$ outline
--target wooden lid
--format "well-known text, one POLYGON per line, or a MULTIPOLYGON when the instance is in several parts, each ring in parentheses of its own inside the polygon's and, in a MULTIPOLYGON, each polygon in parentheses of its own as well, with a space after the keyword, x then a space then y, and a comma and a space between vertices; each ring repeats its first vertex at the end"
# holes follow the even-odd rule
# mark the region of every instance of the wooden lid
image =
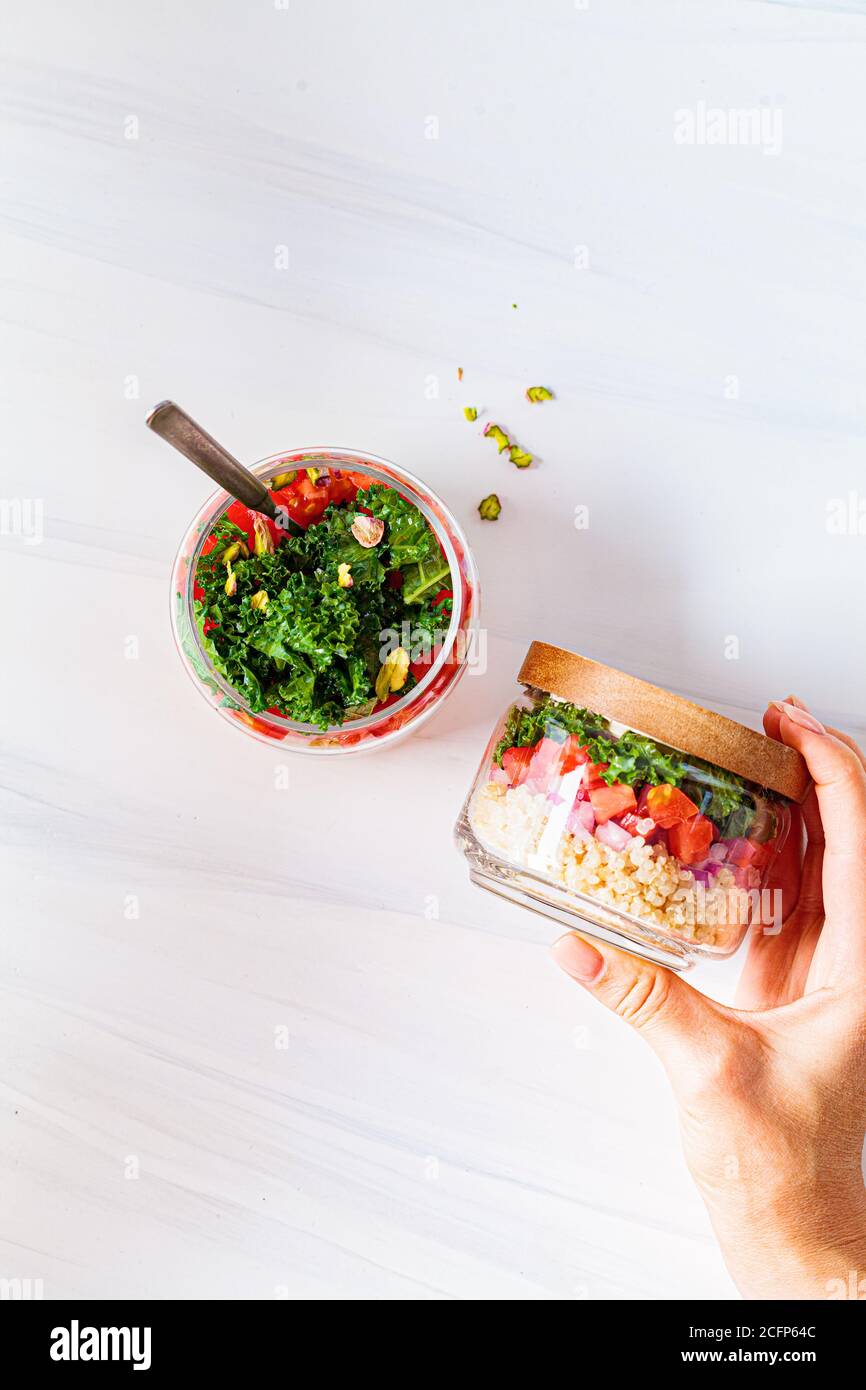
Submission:
POLYGON ((801 801, 809 789, 811 779, 804 759, 796 750, 710 710, 635 677, 566 650, 539 642, 532 643, 517 676, 521 683, 546 692, 629 727, 683 753, 698 757, 795 801, 801 801))

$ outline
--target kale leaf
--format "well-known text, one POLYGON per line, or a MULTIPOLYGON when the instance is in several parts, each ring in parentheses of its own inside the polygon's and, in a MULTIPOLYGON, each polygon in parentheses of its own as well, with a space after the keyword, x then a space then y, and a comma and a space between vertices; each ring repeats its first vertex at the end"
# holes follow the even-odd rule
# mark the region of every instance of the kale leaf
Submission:
POLYGON ((390 552, 392 567, 397 568, 416 563, 423 563, 439 553, 437 542, 426 520, 418 508, 394 489, 381 484, 373 484, 366 490, 358 493, 355 508, 366 511, 386 522, 385 541, 390 552))

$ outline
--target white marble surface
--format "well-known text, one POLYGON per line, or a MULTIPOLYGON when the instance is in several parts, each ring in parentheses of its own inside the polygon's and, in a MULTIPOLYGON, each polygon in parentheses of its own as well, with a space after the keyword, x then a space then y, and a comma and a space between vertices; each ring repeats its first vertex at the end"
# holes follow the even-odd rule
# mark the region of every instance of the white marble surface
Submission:
MULTIPOLYGON (((197 0, 49 3, 5 7, 0 116, 5 171, 0 198, 3 498, 44 498, 44 540, 2 535, 2 1005, 0 1013, 0 1276, 42 1278, 46 1296, 637 1298, 734 1295, 682 1162, 665 1082, 648 1050, 553 968, 545 950, 554 930, 470 887, 449 831, 486 737, 531 636, 558 641, 746 714, 793 688, 822 714, 863 732, 865 536, 827 534, 827 503, 864 486, 864 5, 612 0, 434 4, 197 0), (147 406, 170 394, 248 460, 300 443, 348 443, 390 457, 430 480, 466 524, 482 571, 491 662, 418 737, 385 755, 339 764, 292 760, 289 792, 274 786, 281 753, 241 736, 208 711, 177 663, 168 629, 168 572, 176 541, 207 485, 143 428, 147 406), (676 144, 674 112, 700 104, 782 111, 782 149, 676 144), (543 458, 539 469, 518 474, 461 418, 464 403, 483 407, 543 458), (473 508, 494 487, 505 503, 498 525, 481 525, 473 508), (531 410, 520 395, 534 381, 554 387, 556 404, 531 410), (572 525, 579 504, 590 507, 589 530, 572 525)), ((701 970, 696 982, 721 997, 731 991, 735 965, 701 970)))

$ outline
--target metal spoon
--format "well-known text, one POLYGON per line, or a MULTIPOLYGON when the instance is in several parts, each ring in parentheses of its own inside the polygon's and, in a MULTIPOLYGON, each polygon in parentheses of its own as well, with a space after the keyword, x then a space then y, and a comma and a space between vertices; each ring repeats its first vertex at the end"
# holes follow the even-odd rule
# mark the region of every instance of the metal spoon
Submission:
POLYGON ((146 424, 235 498, 251 509, 263 513, 273 520, 277 520, 277 510, 275 504, 263 482, 230 454, 183 410, 172 401, 164 401, 156 405, 147 417, 146 424))

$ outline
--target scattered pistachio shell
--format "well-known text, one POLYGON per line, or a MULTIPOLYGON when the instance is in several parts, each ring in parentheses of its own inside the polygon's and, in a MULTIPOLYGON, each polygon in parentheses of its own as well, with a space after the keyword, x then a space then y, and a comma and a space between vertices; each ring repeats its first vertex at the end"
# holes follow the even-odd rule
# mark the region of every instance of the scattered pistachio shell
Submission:
POLYGON ((485 426, 484 435, 492 438, 497 444, 500 453, 510 448, 510 442, 509 438, 499 425, 493 423, 489 423, 485 426))
POLYGON ((272 535, 264 517, 256 512, 253 516, 254 544, 254 551, 257 556, 274 553, 275 547, 272 535))
POLYGON ((463 414, 467 421, 474 422, 477 418, 477 409, 473 407, 468 406, 464 408, 463 414))
POLYGON ((224 589, 227 596, 231 597, 235 595, 237 590, 237 577, 231 568, 230 562, 227 567, 228 569, 228 574, 225 582, 224 589))
POLYGON ((358 543, 365 548, 372 548, 380 542, 384 534, 384 521, 380 518, 369 516, 363 513, 357 513, 351 525, 351 531, 358 543))
POLYGON ((528 468, 533 461, 533 454, 522 450, 517 445, 511 445, 509 449, 509 453, 511 461, 517 468, 522 469, 528 468))
POLYGON ((354 581, 351 572, 351 564, 343 562, 338 565, 338 585, 342 588, 348 588, 353 586, 354 581))
POLYGON ((250 602, 253 608, 264 613, 267 609, 269 604, 269 596, 265 590, 260 590, 252 595, 250 602))
POLYGON ((290 485, 296 480, 297 474, 296 469, 288 472, 284 472, 275 476, 271 481, 270 488, 277 490, 290 485))
POLYGON ((402 647, 398 647, 385 658, 381 667, 375 683, 376 694, 379 701, 384 701, 388 695, 401 689, 405 683, 408 675, 410 661, 408 652, 402 647))
POLYGON ((457 367, 457 373, 458 381, 462 381, 463 377, 463 371, 462 367, 457 367))
POLYGON ((482 519, 489 520, 497 520, 501 511, 501 504, 497 494, 491 494, 482 500, 478 507, 479 513, 482 519))
POLYGON ((525 393, 527 400, 531 403, 538 403, 551 400, 555 397, 550 389, 543 386, 530 386, 525 393))

